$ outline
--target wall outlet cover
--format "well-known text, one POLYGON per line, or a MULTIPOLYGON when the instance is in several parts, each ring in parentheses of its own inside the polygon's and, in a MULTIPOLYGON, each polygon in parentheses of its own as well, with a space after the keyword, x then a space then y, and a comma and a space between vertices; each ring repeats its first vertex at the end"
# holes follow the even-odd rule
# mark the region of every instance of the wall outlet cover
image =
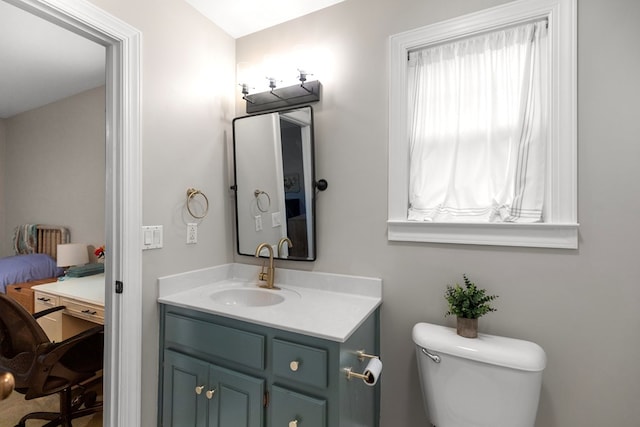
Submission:
POLYGON ((187 239, 186 243, 189 244, 196 244, 197 242, 197 223, 188 223, 187 226, 187 239))

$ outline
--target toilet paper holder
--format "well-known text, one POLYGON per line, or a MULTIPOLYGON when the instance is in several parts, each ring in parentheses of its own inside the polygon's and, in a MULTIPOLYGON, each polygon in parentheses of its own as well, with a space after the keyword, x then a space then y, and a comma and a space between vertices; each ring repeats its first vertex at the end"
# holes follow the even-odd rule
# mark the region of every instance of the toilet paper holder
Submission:
MULTIPOLYGON (((353 372, 352 367, 348 367, 343 369, 346 374, 347 379, 351 380, 352 378, 361 379, 368 384, 375 384, 377 380, 367 368, 364 373, 353 372)), ((366 359, 379 359, 379 356, 375 355, 368 354, 363 350, 358 350, 356 353, 359 361, 362 362, 366 359)))
POLYGON ((355 353, 358 355, 358 360, 361 362, 365 360, 365 358, 366 358, 370 359, 375 358, 379 359, 379 356, 365 353, 365 350, 359 350, 355 353))
POLYGON ((369 378, 369 376, 361 373, 353 372, 351 367, 344 368, 344 370, 346 372, 346 376, 349 381, 353 378, 361 379, 366 382, 369 378))

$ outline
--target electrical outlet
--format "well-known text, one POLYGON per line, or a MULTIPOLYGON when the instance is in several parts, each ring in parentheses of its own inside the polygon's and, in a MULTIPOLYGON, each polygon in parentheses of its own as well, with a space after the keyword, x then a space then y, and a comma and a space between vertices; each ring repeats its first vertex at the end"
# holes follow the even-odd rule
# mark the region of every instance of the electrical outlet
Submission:
POLYGON ((262 223, 262 219, 261 215, 257 215, 254 217, 255 221, 255 232, 262 231, 263 228, 262 223))
POLYGON ((197 242, 197 223, 188 223, 187 226, 187 244, 196 244, 197 242))

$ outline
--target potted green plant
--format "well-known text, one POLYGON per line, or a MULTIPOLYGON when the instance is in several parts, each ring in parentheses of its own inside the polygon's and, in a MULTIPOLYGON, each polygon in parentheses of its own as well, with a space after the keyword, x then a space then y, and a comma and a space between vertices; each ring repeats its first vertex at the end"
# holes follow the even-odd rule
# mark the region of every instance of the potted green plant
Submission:
POLYGON ((464 288, 456 283, 455 286, 447 285, 445 296, 449 306, 449 310, 446 315, 455 315, 457 318, 457 331, 458 335, 468 338, 477 338, 478 318, 488 313, 497 310, 490 305, 490 302, 496 299, 497 295, 487 295, 485 289, 480 289, 473 283, 469 279, 466 274, 463 274, 464 284, 464 288))

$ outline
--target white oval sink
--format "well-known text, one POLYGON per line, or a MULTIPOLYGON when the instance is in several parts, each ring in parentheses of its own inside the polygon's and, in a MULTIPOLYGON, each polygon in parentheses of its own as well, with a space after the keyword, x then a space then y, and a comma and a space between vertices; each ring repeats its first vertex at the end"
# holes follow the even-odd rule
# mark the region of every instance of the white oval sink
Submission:
POLYGON ((232 306, 256 307, 277 305, 283 302, 289 294, 296 294, 290 291, 288 292, 282 292, 285 290, 269 290, 257 288, 234 288, 232 289, 226 289, 213 292, 210 297, 215 303, 232 306))

